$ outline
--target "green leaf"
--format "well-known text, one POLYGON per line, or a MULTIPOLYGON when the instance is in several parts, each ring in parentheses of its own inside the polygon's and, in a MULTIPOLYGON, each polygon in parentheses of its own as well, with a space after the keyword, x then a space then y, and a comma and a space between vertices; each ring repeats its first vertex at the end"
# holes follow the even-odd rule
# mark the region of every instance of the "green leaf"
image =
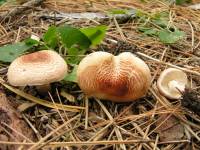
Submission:
POLYGON ((35 46, 39 45, 40 42, 36 40, 29 38, 25 40, 24 41, 27 46, 35 46))
POLYGON ((77 83, 77 74, 76 76, 78 65, 75 65, 71 73, 68 74, 64 79, 64 81, 68 81, 77 83))
POLYGON ((83 49, 81 50, 75 47, 70 47, 72 48, 68 49, 68 54, 67 63, 70 64, 78 64, 82 58, 82 57, 78 55, 84 55, 86 51, 87 50, 83 49))
POLYGON ((0 5, 4 4, 6 1, 7 0, 0 0, 0 5))
POLYGON ((176 0, 176 4, 179 5, 181 5, 185 3, 189 3, 193 1, 191 0, 176 0))
POLYGON ((147 13, 142 10, 137 9, 135 13, 137 15, 135 16, 139 18, 143 17, 147 17, 147 13))
POLYGON ((43 36, 43 40, 45 44, 53 49, 58 45, 58 42, 57 29, 55 26, 51 26, 43 36))
POLYGON ((165 11, 162 12, 158 13, 157 13, 153 16, 152 21, 153 23, 161 27, 166 28, 168 26, 169 18, 169 13, 165 11))
POLYGON ((159 26, 164 28, 167 27, 169 21, 167 19, 161 18, 163 19, 157 19, 152 21, 153 23, 159 26))
POLYGON ((169 19, 169 12, 167 11, 162 11, 157 13, 156 12, 153 16, 153 19, 163 19, 161 18, 169 19))
POLYGON ((90 40, 92 42, 92 46, 95 46, 101 43, 101 42, 105 36, 106 30, 107 30, 107 26, 101 25, 102 26, 91 27, 85 28, 81 28, 80 31, 86 35, 90 40))
POLYGON ((156 36, 158 34, 158 30, 155 28, 149 28, 141 26, 141 27, 138 28, 138 30, 149 36, 156 36))
POLYGON ((90 47, 91 43, 91 42, 88 37, 79 30, 80 29, 75 28, 65 25, 64 26, 58 27, 58 31, 60 35, 62 43, 63 43, 66 48, 70 48, 74 45, 76 45, 81 49, 86 49, 90 47))
POLYGON ((135 9, 111 9, 107 11, 107 15, 109 16, 113 16, 114 14, 114 16, 119 15, 131 15, 135 14, 135 9))
POLYGON ((167 30, 161 30, 158 34, 158 38, 159 36, 160 41, 166 44, 171 44, 175 43, 179 40, 183 38, 185 35, 186 34, 182 31, 180 31, 177 29, 173 32, 171 32, 167 30))
POLYGON ((0 48, 0 61, 7 62, 11 62, 15 59, 21 55, 26 51, 33 47, 35 45, 28 45, 24 42, 19 42, 21 43, 17 43, 9 45, 8 45, 1 47, 0 48))
POLYGON ((108 9, 108 14, 112 15, 121 14, 127 14, 128 12, 128 10, 124 9, 110 9, 109 11, 108 9))

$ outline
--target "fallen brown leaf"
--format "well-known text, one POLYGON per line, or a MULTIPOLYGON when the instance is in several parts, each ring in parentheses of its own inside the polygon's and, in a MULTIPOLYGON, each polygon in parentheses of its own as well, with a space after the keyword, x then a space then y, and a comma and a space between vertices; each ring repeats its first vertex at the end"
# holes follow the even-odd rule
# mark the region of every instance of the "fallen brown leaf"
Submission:
POLYGON ((160 116, 156 124, 157 127, 156 128, 155 132, 159 134, 160 140, 161 141, 166 141, 181 140, 183 138, 184 134, 184 128, 182 124, 180 124, 180 122, 173 116, 169 114, 164 114, 160 116))
MULTIPOLYGON (((22 118, 18 112, 13 108, 11 104, 7 99, 5 94, 1 91, 0 92, 0 141, 19 142, 25 141, 30 142, 32 142, 34 138, 33 132, 32 131, 28 126, 21 118, 22 118)), ((0 148, 1 150, 5 150, 9 149, 10 150, 14 150, 18 148, 18 146, 13 145, 11 146, 2 145, 1 143, 0 148)))

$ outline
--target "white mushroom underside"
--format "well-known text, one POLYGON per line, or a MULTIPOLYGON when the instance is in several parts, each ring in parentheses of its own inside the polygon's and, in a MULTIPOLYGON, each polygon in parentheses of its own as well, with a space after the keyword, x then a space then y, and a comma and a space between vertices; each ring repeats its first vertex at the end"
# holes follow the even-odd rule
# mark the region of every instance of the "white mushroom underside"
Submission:
POLYGON ((166 94, 170 96, 172 97, 170 98, 174 98, 177 99, 181 97, 181 91, 184 91, 186 84, 186 82, 182 80, 172 80, 167 83, 163 84, 162 85, 166 94))
POLYGON ((7 73, 9 83, 14 86, 18 86, 35 85, 39 85, 48 84, 52 82, 58 81, 62 79, 63 79, 67 72, 67 65, 62 57, 60 57, 60 55, 53 51, 49 51, 45 50, 43 51, 39 51, 42 53, 47 53, 48 57, 45 61, 45 58, 42 62, 41 59, 38 63, 37 61, 33 62, 23 61, 23 57, 25 56, 22 56, 13 61, 8 70, 8 75, 7 73))
POLYGON ((179 91, 184 91, 185 87, 187 84, 187 76, 183 71, 173 68, 169 68, 165 70, 164 70, 161 74, 159 78, 157 83, 158 85, 158 87, 161 93, 165 95, 167 97, 173 99, 179 99, 181 96, 181 92, 179 91))
POLYGON ((179 95, 180 91, 184 91, 185 88, 185 84, 177 81, 175 80, 173 80, 169 82, 168 85, 170 92, 177 93, 178 93, 179 95))

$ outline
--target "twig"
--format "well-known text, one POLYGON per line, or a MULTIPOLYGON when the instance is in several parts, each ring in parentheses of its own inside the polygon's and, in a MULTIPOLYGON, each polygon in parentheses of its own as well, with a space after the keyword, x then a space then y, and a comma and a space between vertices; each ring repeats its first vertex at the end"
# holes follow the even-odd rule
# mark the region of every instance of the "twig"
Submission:
MULTIPOLYGON (((97 99, 96 100, 103 110, 111 122, 114 122, 114 120, 112 116, 108 111, 101 101, 97 99)), ((121 133, 117 127, 114 127, 114 130, 116 134, 118 139, 121 140, 123 140, 122 137, 121 133)), ((120 145, 121 149, 126 150, 126 148, 124 144, 122 144, 120 145)))
POLYGON ((107 127, 109 127, 114 123, 112 121, 109 123, 103 128, 96 133, 95 134, 95 135, 91 137, 88 141, 88 142, 94 140, 92 141, 97 141, 94 139, 98 139, 96 137, 98 136, 107 129, 109 128, 107 127))
MULTIPOLYGON (((115 140, 112 140, 108 141, 93 141, 87 142, 89 141, 83 142, 52 142, 48 144, 49 145, 44 147, 56 146, 54 147, 58 146, 56 147, 65 146, 73 146, 77 145, 75 146, 82 145, 100 145, 104 144, 102 145, 111 144, 128 144, 145 143, 154 142, 154 140, 125 140, 121 141, 115 140)), ((4 141, 0 141, 0 144, 9 145, 32 145, 36 144, 34 143, 26 142, 28 143, 20 142, 12 142, 4 141)), ((175 141, 170 141, 158 142, 158 145, 165 144, 169 144, 184 143, 188 143, 191 141, 185 140, 179 140, 175 141)), ((45 143, 40 143, 43 144, 45 143)))
POLYGON ((191 48, 193 52, 194 46, 194 30, 192 25, 190 21, 186 19, 185 18, 186 22, 188 22, 189 25, 191 29, 191 48))
MULTIPOLYGON (((55 102, 50 92, 48 92, 48 94, 51 100, 54 105, 56 110, 58 113, 60 117, 63 122, 64 124, 65 122, 65 121, 60 112, 58 108, 55 104, 55 102)), ((61 104, 60 102, 62 108, 63 105, 62 102, 61 104)))
MULTIPOLYGON (((61 107, 63 107, 62 101, 59 94, 57 87, 56 89, 56 94, 60 103, 61 105, 62 103, 61 107)), ((64 113, 65 119, 68 118, 65 110, 62 108, 64 113)))
POLYGON ((51 102, 40 99, 31 95, 20 90, 16 88, 14 88, 6 84, 4 80, 1 77, 0 79, 0 84, 1 84, 8 89, 13 92, 22 97, 32 101, 32 102, 37 103, 41 105, 43 105, 47 107, 54 108, 55 110, 55 104, 56 106, 56 107, 62 110, 64 107, 64 110, 69 111, 79 112, 81 108, 82 110, 86 109, 84 107, 76 106, 65 105, 54 103, 56 104, 51 103, 51 102))
POLYGON ((59 25, 69 20, 89 20, 96 23, 97 24, 101 24, 98 22, 104 22, 104 23, 109 20, 114 18, 117 22, 122 23, 124 23, 131 19, 133 19, 135 15, 135 11, 134 9, 130 9, 128 14, 118 14, 108 15, 104 13, 93 12, 89 12, 73 13, 60 13, 51 15, 45 14, 38 16, 38 15, 35 17, 39 17, 43 19, 49 19, 57 21, 56 25, 59 25))
POLYGON ((190 141, 188 140, 179 140, 175 141, 168 141, 158 142, 158 145, 165 144, 170 144, 183 143, 190 143, 190 141))
POLYGON ((156 137, 155 145, 153 150, 156 150, 157 144, 158 144, 159 136, 158 134, 156 137))
POLYGON ((173 67, 184 71, 190 73, 200 76, 200 73, 196 71, 191 70, 177 66, 170 63, 164 62, 154 58, 145 54, 140 52, 136 52, 136 54, 137 54, 144 57, 152 60, 159 63, 170 66, 171 67, 173 67))
POLYGON ((22 116, 27 123, 31 128, 36 135, 38 139, 42 139, 40 138, 42 137, 38 131, 34 126, 23 113, 22 116))
MULTIPOLYGON (((50 147, 55 146, 73 146, 77 145, 75 146, 82 145, 98 145, 98 144, 100 145, 105 144, 103 145, 110 144, 128 144, 143 143, 147 143, 155 141, 153 140, 126 140, 120 141, 116 140, 112 140, 110 141, 94 141, 78 142, 79 141, 73 142, 52 142, 48 144, 49 145, 45 147, 47 147, 52 146, 50 147)), ((13 145, 33 145, 36 143, 32 143, 28 142, 26 143, 20 142, 12 142, 0 141, 0 144, 13 145)), ((45 143, 40 143, 43 144, 45 143)))
POLYGON ((39 146, 46 140, 59 130, 66 126, 68 124, 76 119, 80 116, 80 114, 67 121, 51 132, 44 137, 39 141, 29 148, 28 150, 34 150, 39 146))
MULTIPOLYGON (((25 139, 26 140, 30 142, 32 142, 32 140, 27 137, 20 132, 10 126, 4 122, 2 122, 0 123, 9 129, 13 132, 14 132, 18 135, 25 139)), ((2 127, 2 126, 1 125, 1 127, 2 127)))
POLYGON ((85 101, 85 129, 88 129, 88 113, 89 109, 88 106, 89 108, 88 104, 89 106, 88 102, 88 98, 86 96, 85 101))
POLYGON ((185 124, 186 129, 199 141, 200 141, 200 137, 191 129, 191 127, 185 124))
POLYGON ((121 28, 120 28, 118 23, 115 17, 114 18, 114 22, 117 29, 119 33, 120 34, 123 41, 126 41, 126 38, 123 33, 121 28))
MULTIPOLYGON (((144 137, 145 134, 141 128, 134 122, 133 125, 142 136, 144 137)), ((155 143, 151 142, 151 143, 148 144, 153 148, 155 147, 155 143)), ((147 135, 146 138, 147 139, 149 140, 150 139, 147 135)), ((156 150, 160 150, 157 146, 156 149, 156 150)))
POLYGON ((61 133, 56 133, 59 135, 55 136, 49 140, 41 144, 37 147, 37 149, 41 149, 47 145, 51 142, 55 141, 57 139, 67 133, 66 132, 68 133, 69 131, 71 134, 71 131, 81 126, 83 124, 81 123, 77 125, 72 128, 68 129, 67 127, 67 130, 61 133))
POLYGON ((16 7, 12 9, 8 12, 7 13, 3 13, 0 17, 1 19, 1 23, 5 18, 10 17, 11 17, 23 12, 24 11, 29 8, 34 8, 32 7, 38 5, 44 1, 42 0, 31 0, 25 3, 21 6, 20 7, 16 7))

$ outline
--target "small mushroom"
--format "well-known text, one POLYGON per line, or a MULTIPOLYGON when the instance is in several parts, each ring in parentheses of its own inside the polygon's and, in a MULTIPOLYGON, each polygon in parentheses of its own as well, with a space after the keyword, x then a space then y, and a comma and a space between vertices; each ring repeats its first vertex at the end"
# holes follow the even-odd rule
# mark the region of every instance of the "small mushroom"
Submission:
POLYGON ((16 86, 27 86, 27 85, 31 86, 35 86, 39 88, 41 89, 39 90, 45 90, 44 88, 48 89, 50 83, 62 80, 65 76, 67 73, 67 65, 65 61, 57 52, 50 50, 43 50, 41 51, 40 51, 21 56, 15 59, 11 64, 8 69, 7 78, 8 76, 8 81, 11 85, 16 86))
POLYGON ((80 63, 77 70, 77 75, 78 83, 83 92, 87 94, 87 96, 92 97, 109 100, 116 102, 122 102, 133 101, 142 97, 146 94, 149 88, 151 80, 151 76, 150 71, 147 65, 144 61, 129 52, 124 52, 116 56, 115 56, 110 53, 106 52, 99 51, 90 54, 83 59, 80 63))
POLYGON ((186 73, 178 69, 173 68, 169 68, 165 70, 160 74, 160 75, 157 82, 157 86, 159 91, 166 97, 170 99, 179 99, 181 96, 181 92, 183 92, 184 91, 186 86, 187 86, 188 81, 186 73))

